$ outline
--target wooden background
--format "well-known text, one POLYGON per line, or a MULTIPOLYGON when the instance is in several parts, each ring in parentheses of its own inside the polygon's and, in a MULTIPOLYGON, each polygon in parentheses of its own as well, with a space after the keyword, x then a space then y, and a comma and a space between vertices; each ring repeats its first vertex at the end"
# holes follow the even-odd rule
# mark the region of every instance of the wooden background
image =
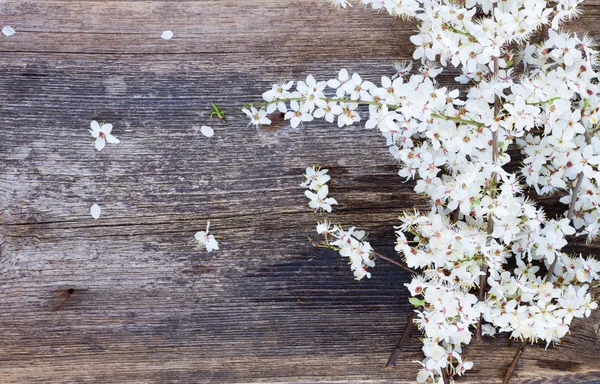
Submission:
MULTIPOLYGON (((410 308, 404 286, 411 276, 382 261, 373 269, 373 279, 355 282, 344 260, 332 251, 313 249, 306 239, 321 216, 310 212, 300 184, 304 167, 314 164, 331 169, 330 192, 340 203, 329 219, 368 230, 372 244, 382 252, 393 254, 393 226, 402 210, 427 207, 397 176, 379 133, 356 126, 342 129, 316 121, 296 130, 285 123, 275 129, 254 130, 240 110, 243 103, 255 100, 278 79, 303 79, 309 72, 324 80, 344 67, 374 81, 391 72, 392 61, 411 56, 410 34, 414 25, 359 7, 341 11, 330 8, 327 1, 224 0, 220 1, 51 0, 0 0, 0 26, 11 25, 18 33, 10 38, 0 35, 0 383, 335 382, 413 382, 421 356, 417 329, 394 370, 382 369, 405 324, 410 308), (95 151, 88 130, 91 119, 110 121, 121 144, 95 151), (193 235, 209 220, 222 250, 212 253, 200 252, 193 244, 193 235), (226 109, 227 125, 209 119, 211 100, 226 109), (202 124, 213 125, 216 136, 207 140, 198 130, 202 124), (95 222, 88 212, 94 202, 103 206, 102 216, 95 222), (158 37, 168 28, 176 35, 168 42, 158 37)), ((600 379, 600 314, 574 323, 572 332, 557 348, 527 347, 517 368, 513 382, 581 382, 600 379)), ((499 383, 518 346, 503 336, 467 347, 464 353, 476 366, 460 383, 499 383)), ((600 14, 600 1, 590 1, 571 29, 600 36, 595 27, 600 14)))

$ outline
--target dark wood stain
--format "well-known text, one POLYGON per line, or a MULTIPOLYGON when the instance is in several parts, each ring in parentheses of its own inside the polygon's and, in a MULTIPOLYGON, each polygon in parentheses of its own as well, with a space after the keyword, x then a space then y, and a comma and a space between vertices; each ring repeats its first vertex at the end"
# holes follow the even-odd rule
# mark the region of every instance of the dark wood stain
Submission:
MULTIPOLYGON (((279 79, 304 79, 309 72, 319 79, 334 77, 343 66, 374 82, 391 73, 393 60, 410 57, 413 25, 358 6, 342 11, 330 8, 327 1, 255 1, 19 0, 0 3, 1 24, 14 26, 18 33, 8 39, 0 35, 0 334, 0 383, 139 383, 334 382, 413 383, 422 355, 420 342, 411 340, 403 349, 394 369, 383 369, 411 310, 403 284, 411 279, 407 273, 378 261, 371 280, 354 281, 345 260, 333 252, 313 249, 307 239, 323 216, 310 213, 300 184, 305 167, 315 164, 331 170, 330 194, 341 203, 328 219, 368 230, 373 245, 390 256, 393 252, 393 226, 402 210, 425 209, 429 206, 398 178, 381 135, 360 125, 341 129, 318 120, 290 130, 289 123, 277 121, 274 128, 248 128, 242 105, 255 101, 279 79), (121 143, 96 152, 87 131, 92 119, 109 121, 121 143), (194 233, 204 228, 208 219, 222 249, 211 253, 199 251, 192 242, 194 233), (210 101, 227 110, 227 125, 210 119, 210 101), (95 202, 104 207, 99 221, 91 219, 88 208, 95 202), (199 133, 200 125, 212 125, 216 135, 209 140, 199 133), (163 30, 172 29, 175 35, 169 42, 158 38, 163 30)), ((599 315, 573 322, 572 331, 559 346, 548 349, 529 347, 510 382, 577 382, 600 379, 599 315)), ((517 348, 504 335, 465 347, 463 355, 475 362, 475 369, 459 381, 465 383, 500 382, 517 348)), ((570 30, 600 38, 600 30, 590 29, 600 17, 600 0, 586 2, 581 18, 568 25, 570 30)), ((555 213, 567 209, 550 199, 544 204, 555 213)), ((596 254, 598 246, 578 244, 576 249, 596 254)))

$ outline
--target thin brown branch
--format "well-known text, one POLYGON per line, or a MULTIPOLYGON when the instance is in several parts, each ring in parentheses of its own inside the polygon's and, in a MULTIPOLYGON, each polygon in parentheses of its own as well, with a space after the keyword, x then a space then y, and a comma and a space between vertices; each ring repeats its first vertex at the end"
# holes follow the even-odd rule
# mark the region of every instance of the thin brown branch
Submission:
POLYGON ((445 384, 449 384, 449 377, 448 372, 446 367, 445 367, 443 368, 442 369, 442 373, 443 383, 445 384))
MULTIPOLYGON (((488 266, 483 263, 482 270, 483 274, 480 276, 478 298, 479 301, 483 301, 485 297, 486 284, 488 275, 488 266)), ((499 157, 498 130, 492 132, 492 159, 494 164, 496 164, 499 157)), ((487 228, 488 242, 494 230, 494 222, 492 214, 489 212, 487 219, 487 228)), ((481 315, 477 323, 476 336, 476 341, 482 341, 482 328, 483 318, 481 315)), ((497 174, 494 172, 492 176, 491 191, 491 197, 493 201, 496 197, 497 174)), ((496 93, 494 96, 494 115, 498 116, 500 109, 500 104, 501 100, 496 93)), ((499 73, 499 57, 493 57, 494 69, 494 77, 496 78, 499 73)))
POLYGON ((460 213, 460 208, 458 208, 454 210, 452 215, 453 217, 454 222, 457 223, 459 221, 460 213))
POLYGON ((508 384, 513 373, 523 352, 524 352, 525 346, 523 343, 518 349, 510 365, 507 370, 503 380, 501 384, 508 384))
POLYGON ((380 258, 385 260, 393 264, 398 266, 403 269, 408 271, 414 274, 417 274, 417 271, 414 270, 407 266, 377 252, 373 252, 373 254, 380 258))
MULTIPOLYGON (((573 187, 571 199, 567 216, 570 223, 574 214, 574 207, 578 197, 579 191, 581 187, 583 180, 584 176, 583 172, 580 172, 577 178, 575 186, 573 187)), ((556 255, 555 258, 549 267, 545 278, 545 282, 548 282, 552 278, 556 264, 558 260, 558 258, 556 255)))
MULTIPOLYGON (((405 265, 386 256, 380 253, 373 251, 372 253, 378 257, 387 261, 397 266, 414 274, 418 274, 416 273, 418 272, 405 265)), ((337 251, 340 249, 338 248, 330 245, 329 243, 325 244, 318 244, 314 242, 310 236, 307 237, 312 246, 316 248, 332 249, 337 251)))
POLYGON ((407 318, 407 323, 404 330, 402 335, 391 354, 384 368, 386 369, 390 369, 395 367, 395 363, 398 358, 403 347, 410 338, 410 334, 413 324, 413 320, 415 316, 415 312, 411 310, 411 314, 407 318))

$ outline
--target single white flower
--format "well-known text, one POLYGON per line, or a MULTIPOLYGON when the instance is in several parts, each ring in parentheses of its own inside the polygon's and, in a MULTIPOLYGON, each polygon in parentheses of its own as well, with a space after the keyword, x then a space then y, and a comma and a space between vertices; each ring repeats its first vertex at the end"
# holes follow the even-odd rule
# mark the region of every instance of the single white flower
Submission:
POLYGON ((293 85, 295 81, 290 81, 286 83, 277 83, 272 85, 272 89, 263 93, 263 99, 267 102, 272 104, 267 104, 267 113, 272 113, 277 110, 280 112, 285 113, 287 110, 286 104, 282 101, 277 100, 283 100, 290 97, 291 93, 290 94, 289 90, 293 85))
POLYGON ((252 119, 248 125, 254 125, 258 127, 263 124, 268 126, 271 122, 271 120, 267 118, 267 111, 263 109, 259 110, 252 106, 249 110, 245 108, 241 110, 248 116, 252 119))
POLYGON ((328 188, 326 184, 314 193, 308 190, 305 191, 305 195, 310 199, 309 206, 316 211, 321 210, 328 212, 332 211, 331 205, 338 205, 337 201, 333 198, 328 198, 328 188))
POLYGON ((404 77, 409 75, 413 65, 412 61, 407 60, 403 60, 401 61, 396 61, 393 63, 393 67, 396 72, 396 73, 393 78, 400 77, 404 77))
POLYGON ((292 128, 295 128, 302 123, 311 121, 314 119, 311 113, 303 109, 301 105, 297 101, 293 100, 290 104, 291 110, 285 113, 284 117, 287 121, 289 118, 292 128))
POLYGON ((98 151, 101 151, 105 146, 106 142, 113 144, 118 144, 120 141, 115 137, 111 133, 113 127, 112 124, 106 124, 100 125, 97 121, 93 120, 90 125, 92 129, 90 131, 92 137, 96 139, 93 143, 98 151))
POLYGON ((194 236, 199 248, 206 248, 207 252, 211 252, 219 249, 217 240, 213 236, 208 234, 209 230, 210 222, 209 220, 207 223, 206 231, 201 231, 197 232, 194 236))
POLYGON ((324 117, 325 120, 331 123, 333 123, 335 119, 335 115, 336 116, 343 113, 343 109, 335 102, 328 102, 326 106, 320 108, 315 110, 313 114, 314 118, 319 118, 324 117))
POLYGON ((161 39, 166 40, 170 40, 173 36, 174 35, 172 31, 170 30, 165 30, 161 35, 161 39))
POLYGON ((93 204, 90 209, 90 213, 93 218, 97 220, 100 216, 101 212, 101 207, 97 204, 93 204))
POLYGON ((2 33, 6 36, 8 37, 14 35, 16 32, 13 28, 9 26, 5 26, 2 30, 2 33))
POLYGON ((344 84, 349 81, 350 81, 350 78, 348 72, 345 68, 343 68, 339 71, 337 79, 331 79, 327 81, 327 85, 331 88, 336 89, 336 95, 339 97, 343 97, 345 93, 343 89, 344 84))
POLYGON ((340 103, 340 107, 342 108, 342 113, 338 117, 337 123, 340 128, 346 125, 351 125, 355 122, 361 121, 361 118, 357 111, 355 111, 358 106, 358 103, 340 103))
POLYGON ((214 130, 209 126, 204 126, 204 124, 201 128, 201 132, 204 136, 208 137, 212 137, 214 134, 214 130))

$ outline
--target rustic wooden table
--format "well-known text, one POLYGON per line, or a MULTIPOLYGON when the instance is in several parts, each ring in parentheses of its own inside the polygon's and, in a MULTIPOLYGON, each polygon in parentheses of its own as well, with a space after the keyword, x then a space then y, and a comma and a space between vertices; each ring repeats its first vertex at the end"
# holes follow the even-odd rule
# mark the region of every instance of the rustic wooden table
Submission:
MULTIPOLYGON (((357 126, 341 129, 317 121, 295 130, 286 123, 274 129, 254 130, 240 110, 243 103, 255 100, 278 79, 302 79, 309 73, 333 77, 341 67, 378 77, 390 73, 393 60, 410 57, 410 31, 415 26, 358 6, 344 11, 331 9, 326 1, 271 1, 0 0, 0 24, 15 27, 15 36, 0 36, 0 383, 335 382, 413 382, 421 355, 419 341, 411 340, 393 370, 382 369, 401 333, 410 310, 404 286, 411 276, 382 261, 373 269, 374 279, 355 282, 344 260, 332 251, 314 249, 307 240, 320 216, 310 213, 300 183, 304 168, 314 163, 331 170, 330 192, 341 203, 329 218, 370 231, 370 241, 381 251, 393 253, 393 226, 402 210, 427 207, 397 176, 379 133, 357 126), (87 129, 92 119, 110 121, 121 143, 96 152, 87 129), (222 249, 210 254, 194 247, 193 236, 209 219, 222 249), (209 118, 211 101, 226 109, 227 125, 209 118), (105 209, 97 222, 90 217, 88 207, 97 202, 105 209), (207 140, 198 130, 205 124, 214 126, 216 136, 207 140), (176 35, 168 42, 158 37, 168 28, 176 35)), ((515 371, 514 382, 575 382, 600 379, 600 314, 575 322, 571 333, 557 348, 528 347, 515 371)), ((503 336, 467 347, 465 353, 476 365, 462 383, 488 383, 500 381, 518 346, 503 336)), ((599 37, 600 1, 589 1, 581 18, 570 28, 599 37)))

